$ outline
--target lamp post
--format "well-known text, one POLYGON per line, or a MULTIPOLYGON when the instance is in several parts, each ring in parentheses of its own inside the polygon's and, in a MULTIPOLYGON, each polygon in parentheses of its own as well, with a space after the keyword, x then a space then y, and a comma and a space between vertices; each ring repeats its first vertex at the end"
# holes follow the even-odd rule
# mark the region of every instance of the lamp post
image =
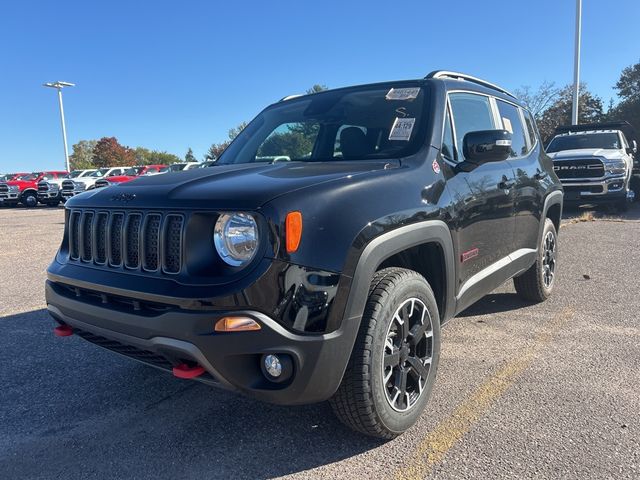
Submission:
POLYGON ((582 0, 576 0, 576 14, 575 37, 574 68, 573 98, 572 111, 572 125, 578 125, 579 103, 580 63, 581 37, 581 28, 582 6, 582 0))
POLYGON ((67 143, 65 122, 63 105, 62 92, 63 87, 74 87, 76 84, 60 81, 55 82, 42 84, 43 86, 57 89, 59 104, 61 121, 63 141, 64 146, 65 162, 65 167, 66 171, 70 171, 69 158, 67 143))

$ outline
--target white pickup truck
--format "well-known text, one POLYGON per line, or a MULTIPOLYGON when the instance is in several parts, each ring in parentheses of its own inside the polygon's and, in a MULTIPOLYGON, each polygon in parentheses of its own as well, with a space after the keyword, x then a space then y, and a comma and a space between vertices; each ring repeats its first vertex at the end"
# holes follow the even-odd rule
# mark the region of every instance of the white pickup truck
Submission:
POLYGON ((546 148, 547 153, 554 163, 554 169, 564 188, 566 202, 587 203, 608 203, 613 205, 620 211, 626 211, 630 202, 634 199, 634 192, 630 187, 630 183, 637 146, 635 140, 629 141, 625 132, 631 132, 630 125, 624 121, 619 123, 575 125, 557 128, 555 135, 546 148))

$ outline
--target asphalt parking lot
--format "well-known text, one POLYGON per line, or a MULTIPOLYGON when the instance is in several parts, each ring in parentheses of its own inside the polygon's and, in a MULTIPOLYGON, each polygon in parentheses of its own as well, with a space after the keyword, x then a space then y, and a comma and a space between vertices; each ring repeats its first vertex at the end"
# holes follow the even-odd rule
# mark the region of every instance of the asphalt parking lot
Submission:
POLYGON ((511 284, 505 285, 453 320, 444 330, 441 362, 433 398, 417 425, 395 441, 381 442, 356 435, 337 422, 326 404, 290 408, 267 405, 197 383, 178 379, 102 350, 75 337, 57 338, 52 335, 53 324, 45 310, 43 287, 45 270, 58 245, 63 228, 63 209, 0 209, 0 324, 3 330, 0 342, 0 478, 14 479, 29 478, 358 478, 640 478, 640 331, 640 208, 638 204, 625 216, 581 222, 582 212, 569 212, 560 233, 560 275, 554 296, 542 305, 529 305, 518 300, 511 284))

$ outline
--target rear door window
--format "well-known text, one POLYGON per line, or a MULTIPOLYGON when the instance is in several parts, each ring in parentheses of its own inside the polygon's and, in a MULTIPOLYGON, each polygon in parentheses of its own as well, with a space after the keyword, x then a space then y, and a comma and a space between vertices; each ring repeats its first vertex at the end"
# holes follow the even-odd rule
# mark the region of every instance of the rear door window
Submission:
POLYGON ((526 155, 528 151, 527 136, 520 114, 520 108, 501 100, 497 100, 498 111, 504 128, 506 130, 512 135, 512 144, 510 158, 516 158, 526 155))
POLYGON ((483 95, 468 93, 450 93, 450 101, 454 123, 456 144, 458 148, 458 154, 464 158, 463 147, 464 136, 469 132, 495 129, 493 115, 489 99, 489 97, 483 95))

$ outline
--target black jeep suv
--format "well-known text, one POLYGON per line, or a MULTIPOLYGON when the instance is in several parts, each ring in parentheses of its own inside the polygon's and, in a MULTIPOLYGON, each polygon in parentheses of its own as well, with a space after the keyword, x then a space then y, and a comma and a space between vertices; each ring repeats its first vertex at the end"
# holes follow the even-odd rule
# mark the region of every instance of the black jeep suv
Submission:
POLYGON ((48 271, 45 297, 59 336, 76 335, 105 348, 168 371, 181 378, 192 378, 278 404, 302 404, 329 400, 339 418, 349 426, 370 435, 391 439, 411 426, 425 408, 436 378, 442 324, 512 277, 518 294, 531 301, 544 301, 553 291, 557 266, 557 242, 563 194, 550 159, 545 154, 531 114, 509 92, 482 80, 459 73, 438 71, 423 79, 365 85, 282 99, 261 112, 232 143, 212 168, 148 177, 75 196, 66 203, 66 226, 62 244, 48 271))

